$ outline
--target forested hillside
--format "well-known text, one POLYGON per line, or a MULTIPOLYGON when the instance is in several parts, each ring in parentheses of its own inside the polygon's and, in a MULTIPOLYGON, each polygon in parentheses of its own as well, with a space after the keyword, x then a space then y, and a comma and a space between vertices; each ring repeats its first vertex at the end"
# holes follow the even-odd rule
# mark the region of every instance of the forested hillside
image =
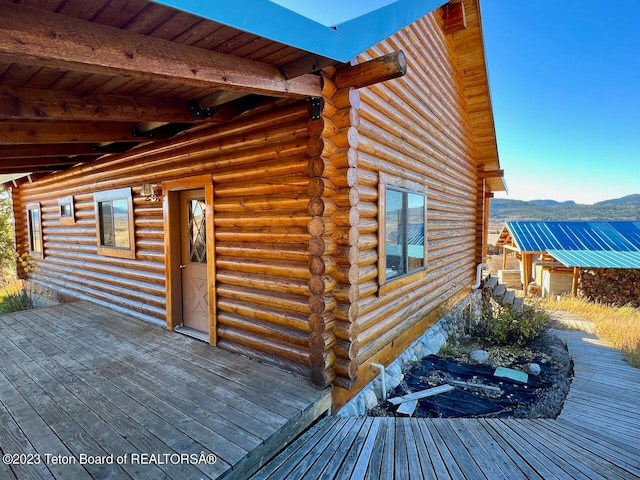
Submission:
POLYGON ((640 221, 640 194, 635 194, 616 199, 607 200, 591 205, 578 204, 570 201, 560 202, 552 200, 537 200, 527 201, 504 199, 491 199, 490 224, 501 224, 506 221, 517 220, 629 220, 640 221))

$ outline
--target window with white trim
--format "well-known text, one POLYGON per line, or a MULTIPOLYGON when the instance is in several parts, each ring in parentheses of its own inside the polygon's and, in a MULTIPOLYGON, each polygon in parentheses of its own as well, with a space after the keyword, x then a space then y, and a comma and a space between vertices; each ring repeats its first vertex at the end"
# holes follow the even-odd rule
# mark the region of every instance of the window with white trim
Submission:
POLYGON ((41 210, 39 203, 32 203, 27 205, 27 225, 29 241, 29 251, 33 258, 42 258, 43 254, 43 237, 42 233, 41 210))
POLYGON ((426 186, 418 183, 380 173, 379 200, 380 212, 379 223, 379 265, 378 263, 380 293, 384 293, 389 289, 381 287, 391 285, 396 279, 404 278, 408 281, 424 276, 427 256, 426 243, 426 186))
POLYGON ((73 200, 73 196, 69 196, 65 197, 59 198, 58 203, 59 209, 60 223, 75 223, 75 216, 73 200))
POLYGON ((94 193, 96 220, 97 250, 101 255, 125 258, 135 258, 133 207, 132 197, 130 188, 94 193))

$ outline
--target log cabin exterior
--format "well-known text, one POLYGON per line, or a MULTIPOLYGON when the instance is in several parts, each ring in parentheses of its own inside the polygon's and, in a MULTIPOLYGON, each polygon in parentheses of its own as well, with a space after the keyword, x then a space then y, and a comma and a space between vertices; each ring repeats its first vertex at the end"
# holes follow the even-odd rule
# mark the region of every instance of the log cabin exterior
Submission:
POLYGON ((28 248, 39 264, 34 281, 62 294, 89 299, 146 320, 200 336, 215 346, 267 362, 304 375, 320 387, 332 385, 336 410, 373 377, 370 362, 387 364, 436 320, 442 304, 468 295, 485 252, 491 192, 504 189, 498 158, 488 86, 478 0, 436 3, 423 15, 348 61, 338 61, 151 2, 30 1, 30 7, 2 1, 1 39, 17 37, 17 21, 27 19, 28 41, 18 48, 0 40, 0 76, 4 121, 0 154, 2 173, 30 170, 32 174, 11 185, 17 243, 28 248), (194 80, 180 68, 193 61, 204 71, 208 67, 205 50, 220 56, 232 73, 220 81, 194 80), (86 60, 91 35, 110 45, 100 62, 86 60), (46 24, 72 43, 66 51, 52 52, 55 35, 33 33, 46 24), (159 47, 174 48, 168 55, 179 66, 165 71, 156 65, 159 47), (127 70, 113 52, 120 48, 142 63, 127 70), (274 65, 285 77, 272 80, 274 65))

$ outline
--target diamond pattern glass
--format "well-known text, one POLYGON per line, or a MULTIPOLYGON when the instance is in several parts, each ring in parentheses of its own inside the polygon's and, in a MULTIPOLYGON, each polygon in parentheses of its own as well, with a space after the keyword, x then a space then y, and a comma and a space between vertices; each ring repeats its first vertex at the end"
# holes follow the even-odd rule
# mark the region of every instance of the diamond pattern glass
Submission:
POLYGON ((206 252, 206 239, 205 200, 194 199, 187 202, 189 223, 188 229, 189 235, 189 257, 191 262, 198 263, 207 263, 206 252))

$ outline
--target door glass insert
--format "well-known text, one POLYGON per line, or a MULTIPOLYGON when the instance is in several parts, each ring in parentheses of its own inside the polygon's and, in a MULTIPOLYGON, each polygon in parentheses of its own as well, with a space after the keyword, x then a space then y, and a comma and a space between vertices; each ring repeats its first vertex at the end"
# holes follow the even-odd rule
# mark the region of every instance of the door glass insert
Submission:
POLYGON ((206 239, 205 216, 205 203, 204 199, 192 199, 187 202, 188 216, 189 258, 191 262, 198 263, 207 263, 206 252, 206 239))

